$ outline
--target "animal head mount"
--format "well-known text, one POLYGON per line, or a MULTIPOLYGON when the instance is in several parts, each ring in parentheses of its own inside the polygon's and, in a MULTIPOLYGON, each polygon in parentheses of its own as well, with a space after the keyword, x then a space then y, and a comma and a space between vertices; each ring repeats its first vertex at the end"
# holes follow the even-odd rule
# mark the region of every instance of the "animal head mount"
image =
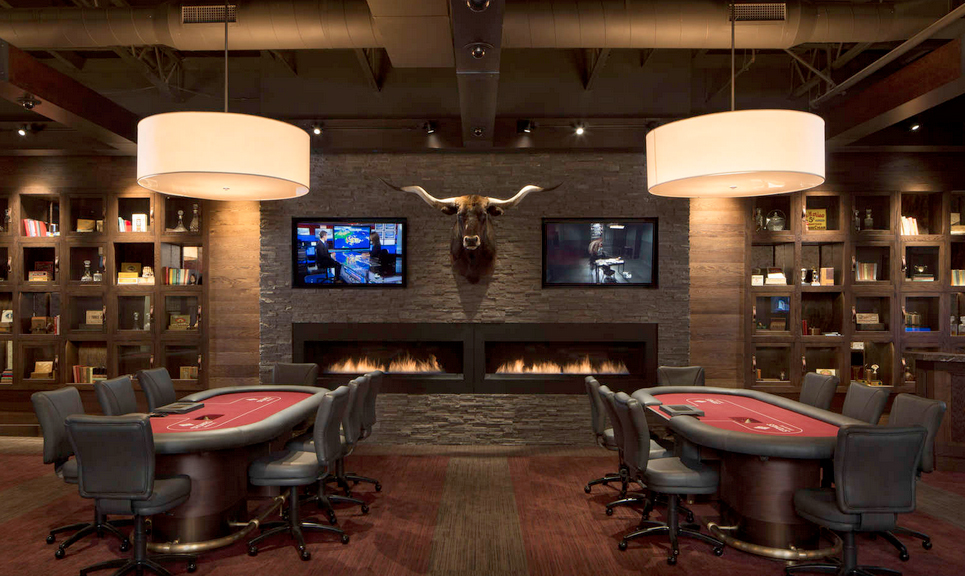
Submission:
POLYGON ((452 230, 450 242, 450 256, 453 269, 472 283, 477 283, 481 277, 491 274, 496 259, 496 242, 493 218, 516 206, 530 193, 556 189, 560 184, 547 188, 531 185, 524 186, 516 195, 506 200, 477 195, 469 195, 440 199, 433 196, 420 186, 398 187, 382 179, 387 186, 397 190, 416 194, 431 206, 445 214, 457 216, 452 230))

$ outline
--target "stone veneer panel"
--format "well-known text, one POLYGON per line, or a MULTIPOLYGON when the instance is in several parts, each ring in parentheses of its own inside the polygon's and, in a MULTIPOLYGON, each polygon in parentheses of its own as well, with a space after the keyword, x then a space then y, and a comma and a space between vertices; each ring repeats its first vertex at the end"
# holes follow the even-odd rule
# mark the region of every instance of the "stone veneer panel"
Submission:
MULTIPOLYGON (((303 198, 282 202, 264 202, 261 207, 261 380, 267 381, 271 363, 291 360, 291 325, 295 322, 480 322, 484 323, 659 322, 659 364, 686 365, 689 358, 689 202, 651 196, 646 190, 646 163, 643 154, 563 153, 473 153, 329 154, 312 156, 312 192, 303 198), (291 288, 291 218, 298 216, 341 217, 406 217, 408 222, 408 286, 403 290, 296 290, 291 288), (541 217, 598 217, 659 217, 659 289, 541 288, 541 217), (496 219, 498 261, 491 281, 473 285, 454 275, 449 265, 448 240, 453 220, 430 208, 416 196, 385 188, 379 177, 400 185, 420 184, 438 198, 473 193, 509 198, 525 184, 564 185, 555 191, 531 194, 519 206, 496 219)), ((387 395, 381 403, 379 439, 385 442, 438 443, 592 443, 586 399, 581 396, 537 395, 387 395)))

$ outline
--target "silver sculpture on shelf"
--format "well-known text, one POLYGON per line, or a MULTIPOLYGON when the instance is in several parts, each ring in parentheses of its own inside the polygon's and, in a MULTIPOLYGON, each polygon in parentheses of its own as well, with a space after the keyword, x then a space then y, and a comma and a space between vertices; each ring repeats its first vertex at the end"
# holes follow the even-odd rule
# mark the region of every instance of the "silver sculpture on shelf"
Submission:
POLYGON ((94 280, 90 265, 91 265, 91 260, 84 260, 84 268, 81 279, 81 282, 93 282, 94 280))
POLYGON ((199 232, 200 228, 200 223, 199 206, 196 202, 193 206, 193 214, 192 219, 189 225, 189 231, 193 233, 199 232))
POLYGON ((189 231, 185 227, 183 223, 183 218, 184 210, 177 210, 178 219, 177 226, 170 231, 180 233, 189 231))

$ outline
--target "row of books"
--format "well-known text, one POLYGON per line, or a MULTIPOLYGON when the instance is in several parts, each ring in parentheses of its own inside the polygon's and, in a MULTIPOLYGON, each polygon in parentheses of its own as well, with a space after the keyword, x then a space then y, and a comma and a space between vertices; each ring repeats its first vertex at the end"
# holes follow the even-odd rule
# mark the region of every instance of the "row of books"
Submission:
POLYGON ((59 236, 59 232, 50 229, 45 221, 30 219, 23 219, 24 231, 25 235, 29 237, 40 237, 59 236))
POLYGON ((75 365, 72 367, 73 379, 73 383, 81 384, 85 383, 89 384, 98 381, 103 381, 107 379, 106 370, 102 367, 96 367, 80 365, 75 365))
POLYGON ((919 229, 917 219, 913 217, 909 217, 901 216, 901 235, 919 235, 919 229))
POLYGON ((147 232, 147 214, 133 214, 131 220, 128 220, 122 217, 118 216, 118 232, 147 232))
POLYGON ((951 270, 951 275, 952 285, 957 286, 965 286, 965 270, 957 269, 951 270))
POLYGON ((856 281, 877 281, 877 263, 864 263, 858 262, 856 270, 856 281))
POLYGON ((13 373, 12 369, 4 369, 0 375, 0 384, 13 384, 13 373))
POLYGON ((162 278, 164 278, 164 284, 171 285, 191 285, 200 284, 200 274, 198 270, 182 268, 178 268, 162 267, 162 278))

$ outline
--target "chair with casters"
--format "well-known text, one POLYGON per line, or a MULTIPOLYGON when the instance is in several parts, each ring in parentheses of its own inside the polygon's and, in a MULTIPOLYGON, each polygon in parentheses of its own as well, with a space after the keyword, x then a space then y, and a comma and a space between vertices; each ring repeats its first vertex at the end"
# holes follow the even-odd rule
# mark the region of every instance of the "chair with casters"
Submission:
POLYGON ((829 410, 835 394, 839 381, 838 376, 822 375, 813 372, 809 372, 804 377, 799 398, 799 402, 818 408, 825 410, 829 410))
POLYGON ((312 451, 304 451, 287 448, 283 451, 272 453, 251 463, 248 470, 249 482, 256 486, 276 486, 288 488, 287 513, 281 521, 271 522, 262 524, 263 533, 248 542, 248 555, 257 556, 259 543, 277 534, 288 533, 294 540, 300 559, 308 561, 312 554, 307 550, 303 531, 323 531, 339 534, 343 544, 349 543, 349 536, 337 527, 322 524, 312 519, 301 519, 298 487, 314 484, 333 467, 336 459, 341 454, 340 425, 348 406, 350 391, 346 385, 325 393, 317 411, 312 434, 314 441, 312 451))
POLYGON ((319 369, 317 364, 313 363, 275 363, 272 368, 271 384, 288 385, 318 386, 317 379, 319 369))
MULTIPOLYGON (((900 394, 895 397, 888 421, 886 426, 923 426, 927 432, 926 442, 917 473, 915 478, 920 478, 922 472, 930 473, 935 469, 934 441, 941 424, 947 405, 942 401, 924 398, 908 394, 900 394)), ((899 551, 899 558, 903 561, 910 559, 907 549, 897 537, 899 535, 910 536, 921 540, 923 549, 928 550, 932 549, 932 543, 930 538, 927 534, 899 526, 880 534, 899 551)))
POLYGON ((609 398, 623 429, 625 461, 632 477, 641 479, 651 493, 662 494, 668 496, 667 522, 662 522, 646 519, 642 520, 637 530, 624 536, 618 546, 621 551, 626 550, 630 540, 656 535, 668 535, 671 550, 667 560, 668 564, 675 565, 679 554, 678 538, 684 536, 712 544, 714 553, 718 556, 722 555, 724 543, 714 537, 701 533, 697 525, 680 526, 678 501, 681 496, 693 494, 714 494, 717 490, 720 475, 717 469, 702 462, 688 451, 681 457, 672 457, 649 460, 650 435, 644 405, 621 391, 609 398))
POLYGON ((153 412, 156 408, 176 402, 177 399, 173 381, 167 369, 163 367, 146 370, 141 370, 137 372, 137 380, 146 397, 149 411, 153 412))
MULTIPOLYGON (((585 381, 585 386, 590 405, 591 422, 598 446, 617 452, 619 448, 614 437, 614 428, 606 428, 606 411, 603 400, 600 394, 600 383, 592 376, 586 376, 585 381)), ((584 490, 588 495, 591 491, 592 486, 600 484, 607 485, 611 482, 624 482, 619 471, 608 473, 602 477, 592 480, 585 485, 584 490)), ((626 493, 624 488, 622 492, 626 493)))
MULTIPOLYGON (((364 440, 370 436, 377 421, 376 404, 377 398, 384 375, 382 371, 377 370, 366 374, 368 381, 368 389, 363 401, 362 411, 360 419, 361 429, 359 440, 364 440)), ((361 482, 373 484, 376 492, 380 492, 382 488, 381 483, 376 479, 358 475, 357 473, 349 472, 345 474, 346 480, 350 481, 355 485, 361 482)))
POLYGON ((105 416, 116 416, 134 413, 138 412, 137 402, 130 376, 123 376, 94 383, 95 394, 105 416))
MULTIPOLYGON (((76 414, 85 414, 78 389, 70 386, 50 391, 37 392, 31 395, 31 400, 43 434, 43 456, 45 464, 54 464, 56 475, 69 484, 77 484, 79 480, 79 473, 76 459, 71 459, 73 451, 68 438, 65 423, 67 417, 76 414)), ((67 548, 84 537, 93 534, 101 537, 105 532, 118 538, 121 543, 121 551, 127 551, 130 547, 130 542, 126 536, 118 530, 117 526, 130 523, 122 521, 108 522, 95 506, 93 522, 83 522, 55 528, 50 531, 46 539, 47 544, 54 544, 57 534, 64 532, 75 532, 71 537, 59 545, 54 556, 59 559, 65 556, 67 548)))
POLYGON ((689 366, 683 367, 659 366, 657 372, 657 386, 705 386, 705 369, 701 366, 689 366))
POLYGON ((151 556, 147 554, 146 517, 163 513, 185 502, 191 493, 191 479, 187 476, 156 477, 154 440, 149 416, 145 414, 130 414, 118 416, 100 416, 75 414, 66 419, 67 433, 78 463, 79 475, 79 490, 82 497, 94 499, 96 507, 101 514, 134 515, 134 553, 132 558, 105 561, 80 569, 80 575, 115 567, 115 574, 152 572, 161 576, 170 576, 170 572, 161 566, 161 562, 186 562, 189 573, 196 570, 197 556, 170 554, 151 556))
POLYGON ((839 574, 843 576, 866 576, 877 573, 901 575, 898 571, 880 567, 858 565, 855 532, 880 532, 894 529, 898 514, 915 511, 915 485, 918 463, 924 449, 927 433, 924 427, 886 427, 858 425, 839 428, 834 456, 834 488, 808 488, 796 490, 793 497, 795 511, 800 517, 841 534, 843 542, 842 557, 838 563, 803 564, 784 568, 787 575, 812 572, 839 574), (889 458, 881 458, 880 454, 887 454, 889 458))
POLYGON ((885 408, 890 395, 887 389, 880 387, 875 387, 853 381, 849 386, 842 410, 843 415, 865 422, 872 425, 877 425, 885 408))

